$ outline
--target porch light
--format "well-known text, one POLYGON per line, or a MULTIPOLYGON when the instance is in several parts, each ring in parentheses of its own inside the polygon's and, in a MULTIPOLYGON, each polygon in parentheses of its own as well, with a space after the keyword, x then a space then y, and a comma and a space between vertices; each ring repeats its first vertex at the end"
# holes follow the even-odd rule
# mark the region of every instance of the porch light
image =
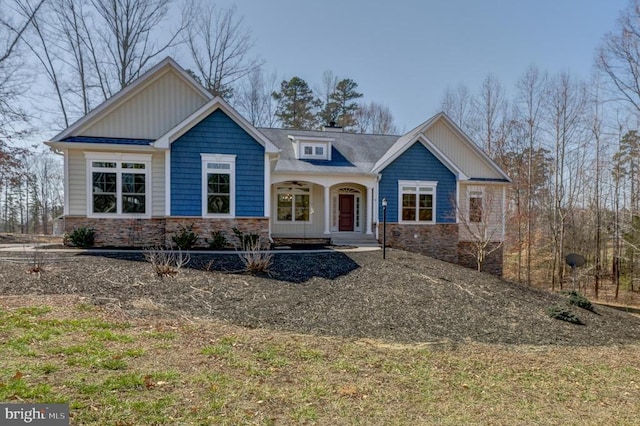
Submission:
POLYGON ((386 259, 386 218, 387 202, 386 198, 383 198, 382 202, 383 216, 383 259, 386 259))

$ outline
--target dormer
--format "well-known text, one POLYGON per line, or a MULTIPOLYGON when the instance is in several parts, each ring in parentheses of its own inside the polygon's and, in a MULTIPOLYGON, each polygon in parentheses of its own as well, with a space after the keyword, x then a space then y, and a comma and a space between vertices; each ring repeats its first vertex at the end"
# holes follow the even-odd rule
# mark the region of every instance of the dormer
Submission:
POLYGON ((292 142, 296 159, 303 160, 320 160, 331 161, 332 142, 336 139, 332 138, 307 136, 299 136, 289 135, 288 137, 292 142))

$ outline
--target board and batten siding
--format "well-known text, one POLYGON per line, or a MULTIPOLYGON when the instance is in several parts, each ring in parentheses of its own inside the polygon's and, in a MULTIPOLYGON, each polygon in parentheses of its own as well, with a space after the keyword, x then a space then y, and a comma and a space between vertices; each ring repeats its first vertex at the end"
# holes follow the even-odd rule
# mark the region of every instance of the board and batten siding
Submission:
POLYGON ((442 152, 468 176, 472 176, 478 178, 500 179, 504 177, 500 175, 484 161, 481 161, 477 153, 460 140, 460 138, 448 124, 442 120, 440 120, 425 131, 425 136, 442 152))
POLYGON ((68 152, 69 171, 68 184, 68 193, 64 195, 68 196, 69 208, 69 215, 74 216, 87 216, 87 197, 86 190, 87 186, 86 177, 86 159, 83 150, 70 150, 68 152))
POLYGON ((274 184, 272 188, 272 199, 271 204, 272 208, 271 217, 272 223, 271 228, 272 234, 281 235, 287 237, 316 237, 323 236, 324 228, 324 186, 312 184, 311 191, 310 206, 313 212, 311 216, 311 223, 278 222, 277 217, 277 186, 287 186, 287 183, 281 183, 279 184, 274 184))
POLYGON ((174 70, 169 70, 148 84, 116 108, 109 112, 93 125, 81 131, 81 136, 87 136, 121 138, 157 139, 207 102, 205 98, 184 81, 174 70))
MULTIPOLYGON (((387 222, 398 222, 399 202, 399 192, 398 181, 407 180, 432 181, 437 182, 436 195, 436 223, 455 223, 455 209, 451 200, 455 200, 456 188, 456 176, 445 166, 420 142, 416 142, 384 169, 382 170, 379 185, 379 200, 386 198, 388 204, 387 211, 387 222)), ((379 203, 379 217, 382 221, 383 214, 381 204, 379 203)))
POLYGON ((487 236, 492 241, 502 241, 504 238, 504 223, 505 219, 504 206, 504 185, 485 185, 475 182, 473 183, 460 183, 459 208, 458 215, 465 216, 460 219, 459 235, 460 241, 475 241, 479 238, 474 237, 474 232, 477 236, 484 227, 487 236), (483 214, 487 214, 486 220, 482 220, 480 224, 476 224, 469 222, 468 216, 469 206, 469 190, 481 190, 483 193, 483 214))
MULTIPOLYGON (((68 150, 69 172, 69 193, 65 195, 69 198, 69 215, 74 216, 85 216, 88 214, 87 209, 87 161, 85 156, 85 152, 109 152, 97 150, 68 150)), ((161 217, 165 216, 165 207, 164 198, 165 190, 164 186, 165 182, 164 171, 164 150, 152 153, 151 176, 152 193, 151 191, 152 216, 157 217, 161 217)))
POLYGON ((236 155, 235 166, 235 217, 264 217, 264 162, 265 151, 263 146, 255 140, 244 130, 221 110, 216 110, 171 144, 171 216, 202 216, 202 153, 236 155))

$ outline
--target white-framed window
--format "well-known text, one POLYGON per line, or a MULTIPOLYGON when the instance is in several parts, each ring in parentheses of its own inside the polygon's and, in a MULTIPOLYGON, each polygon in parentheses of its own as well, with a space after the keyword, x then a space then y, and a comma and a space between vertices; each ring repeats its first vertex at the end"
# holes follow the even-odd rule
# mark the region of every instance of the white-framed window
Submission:
POLYGON ((287 185, 285 186, 278 186, 276 191, 277 201, 277 222, 284 222, 311 223, 311 192, 309 186, 287 185))
POLYGON ((483 221, 484 201, 484 192, 483 188, 479 187, 473 187, 468 189, 467 193, 468 195, 468 219, 470 223, 480 223, 483 221))
POLYGON ((410 223, 436 223, 436 194, 437 182, 427 181, 399 181, 399 222, 410 223))
POLYGON ((151 154, 129 154, 107 153, 85 152, 85 157, 87 161, 87 217, 151 217, 151 154))
POLYGON ((327 144, 323 143, 316 143, 302 142, 300 145, 301 154, 300 152, 300 158, 305 159, 317 159, 328 160, 328 148, 327 144))
POLYGON ((235 155, 211 154, 201 154, 202 164, 202 215, 214 217, 235 217, 235 155))

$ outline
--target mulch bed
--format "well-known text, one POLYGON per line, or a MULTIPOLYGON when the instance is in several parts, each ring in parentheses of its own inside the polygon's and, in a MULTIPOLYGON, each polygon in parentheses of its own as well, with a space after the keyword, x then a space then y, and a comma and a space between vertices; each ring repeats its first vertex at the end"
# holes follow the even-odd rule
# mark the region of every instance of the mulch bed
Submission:
POLYGON ((300 333, 376 339, 406 343, 430 342, 451 343, 470 341, 497 344, 550 345, 604 345, 640 343, 640 317, 598 305, 595 313, 566 304, 566 297, 523 285, 507 282, 492 276, 416 254, 387 249, 387 259, 383 261, 381 252, 313 252, 275 254, 269 276, 252 276, 242 272, 242 264, 236 254, 214 255, 193 253, 190 264, 173 278, 159 278, 139 253, 102 253, 76 254, 52 252, 43 253, 43 273, 30 273, 27 253, 0 253, 0 295, 65 294, 89 297, 95 304, 116 305, 132 316, 210 318, 250 327, 270 328, 300 333), (576 325, 550 318, 545 312, 546 307, 558 304, 567 306, 585 325, 576 325))

